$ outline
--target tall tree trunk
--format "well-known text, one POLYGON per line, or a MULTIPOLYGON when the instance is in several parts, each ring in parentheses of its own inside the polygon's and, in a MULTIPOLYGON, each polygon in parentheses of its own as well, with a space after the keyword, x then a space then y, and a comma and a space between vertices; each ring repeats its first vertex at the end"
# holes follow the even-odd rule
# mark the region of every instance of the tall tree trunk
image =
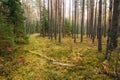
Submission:
POLYGON ((50 33, 51 37, 51 40, 53 40, 53 6, 52 8, 53 3, 52 0, 51 1, 51 24, 50 28, 51 26, 50 30, 51 28, 50 32, 52 33, 50 33))
POLYGON ((69 0, 69 21, 71 21, 71 0, 69 0))
POLYGON ((58 20, 59 24, 58 22, 59 32, 59 39, 58 39, 60 43, 61 41, 61 2, 62 1, 58 0, 58 20))
POLYGON ((96 34, 97 26, 97 0, 96 1, 95 11, 94 18, 94 24, 93 33, 93 37, 92 42, 94 43, 95 38, 96 34))
POLYGON ((62 19, 63 17, 62 22, 62 35, 64 39, 64 23, 65 19, 64 21, 65 17, 65 11, 64 13, 65 9, 65 4, 64 6, 65 2, 64 0, 63 0, 62 4, 63 2, 63 11, 62 9, 63 13, 63 15, 62 19))
POLYGON ((109 6, 109 26, 108 31, 107 42, 106 46, 105 59, 109 58, 108 57, 108 53, 109 49, 110 45, 109 47, 110 43, 110 34, 112 23, 112 0, 109 0, 110 5, 109 6))
POLYGON ((89 0, 87 0, 87 29, 86 34, 88 38, 89 32, 89 0))
POLYGON ((118 40, 118 26, 119 12, 119 8, 120 0, 114 0, 114 4, 113 7, 114 5, 113 10, 112 23, 112 27, 110 33, 110 48, 111 50, 115 49, 118 45, 117 42, 118 44, 117 38, 118 40))
MULTIPOLYGON (((89 14, 91 14, 90 18, 91 16, 90 21, 90 31, 91 39, 93 39, 94 31, 93 30, 94 24, 93 26, 94 16, 94 0, 90 0, 91 9, 91 13, 89 14)), ((92 40, 92 42, 93 42, 93 41, 92 40)))
POLYGON ((102 0, 99 0, 99 9, 98 22, 98 51, 101 52, 102 50, 102 36, 101 29, 102 31, 101 26, 101 20, 102 14, 101 16, 102 12, 102 0))
POLYGON ((57 12, 58 12, 57 8, 58 10, 57 3, 58 0, 56 0, 55 5, 55 21, 56 19, 55 24, 55 31, 54 36, 56 41, 57 39, 57 29, 58 19, 57 12))
POLYGON ((75 6, 74 4, 75 8, 75 20, 74 33, 74 43, 76 43, 76 25, 77 27, 76 22, 76 16, 77 18, 76 14, 77 10, 76 11, 77 7, 77 0, 75 0, 75 4, 74 2, 75 6))
POLYGON ((0 19, 2 15, 2 2, 0 2, 0 19))
MULTIPOLYGON (((77 39, 79 37, 79 8, 77 7, 77 12, 76 12, 77 20, 76 20, 76 25, 77 25, 77 39)), ((78 6, 78 5, 77 5, 78 6)))
POLYGON ((83 42, 83 32, 84 28, 83 30, 84 26, 84 6, 85 0, 83 0, 82 3, 82 14, 81 27, 81 42, 83 42))
POLYGON ((103 18, 105 18, 104 21, 104 37, 106 37, 106 28, 107 30, 106 25, 106 9, 107 7, 106 0, 104 0, 104 4, 105 8, 104 7, 105 11, 104 10, 105 14, 104 12, 105 17, 103 18))
POLYGON ((72 0, 72 38, 74 38, 74 10, 73 12, 74 8, 73 10, 74 6, 74 1, 72 0))
POLYGON ((43 37, 45 37, 45 12, 44 13, 45 9, 45 0, 43 0, 43 14, 44 24, 43 22, 44 25, 42 26, 43 32, 43 37))
POLYGON ((48 0, 48 37, 50 40, 50 7, 49 9, 50 5, 50 0, 48 0))

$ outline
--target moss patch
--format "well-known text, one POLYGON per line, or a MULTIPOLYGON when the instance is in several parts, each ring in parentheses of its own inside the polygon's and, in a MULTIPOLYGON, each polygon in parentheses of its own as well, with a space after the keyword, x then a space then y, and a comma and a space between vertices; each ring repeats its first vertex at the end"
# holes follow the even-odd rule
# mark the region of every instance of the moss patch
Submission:
MULTIPOLYGON (((77 42, 79 43, 74 44, 71 38, 67 38, 63 39, 61 44, 55 41, 49 41, 47 37, 45 38, 40 37, 39 34, 34 34, 30 36, 29 40, 29 44, 21 45, 16 46, 15 51, 15 52, 13 55, 9 56, 9 59, 5 59, 4 63, 2 63, 3 65, 3 67, 0 66, 0 69, 2 69, 0 72, 0 80, 6 80, 4 79, 11 80, 111 80, 112 78, 104 74, 99 74, 99 71, 103 68, 102 63, 104 60, 104 54, 97 51, 97 46, 94 44, 90 44, 92 43, 87 41, 89 40, 85 38, 84 42, 83 43, 77 42), (45 59, 38 57, 37 54, 39 54, 54 59, 59 62, 67 63, 77 65, 72 67, 68 66, 69 67, 57 65, 53 64, 45 59), (33 53, 30 52, 32 51, 33 53), (81 68, 82 67, 84 68, 81 68)), ((114 67, 113 65, 111 71, 115 68, 114 67)), ((105 50, 105 46, 103 44, 104 49, 102 50, 105 50)), ((114 59, 110 59, 114 62, 115 62, 114 59)))

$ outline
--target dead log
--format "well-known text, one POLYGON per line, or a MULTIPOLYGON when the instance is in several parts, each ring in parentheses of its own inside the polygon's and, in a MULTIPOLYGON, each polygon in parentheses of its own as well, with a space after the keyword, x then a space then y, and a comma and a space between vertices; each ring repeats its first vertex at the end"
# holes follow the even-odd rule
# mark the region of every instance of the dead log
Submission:
POLYGON ((59 62, 54 59, 50 58, 46 56, 40 55, 42 54, 37 54, 31 51, 28 52, 32 53, 41 58, 51 62, 52 64, 61 66, 68 67, 79 67, 79 68, 84 70, 85 68, 86 67, 76 65, 74 64, 65 63, 59 62))

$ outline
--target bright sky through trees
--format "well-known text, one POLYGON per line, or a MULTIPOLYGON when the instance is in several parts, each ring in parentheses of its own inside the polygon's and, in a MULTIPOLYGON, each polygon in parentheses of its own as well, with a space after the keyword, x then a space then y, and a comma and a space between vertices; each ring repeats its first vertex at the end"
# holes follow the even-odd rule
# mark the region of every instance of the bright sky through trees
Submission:
MULTIPOLYGON (((73 4, 72 0, 65 0, 65 17, 69 17, 69 7, 70 7, 70 4, 69 4, 70 2, 71 1, 71 9, 74 9, 72 8, 72 4, 73 4)), ((34 8, 34 11, 35 11, 36 15, 39 15, 37 14, 37 10, 38 9, 36 5, 36 2, 37 0, 21 0, 21 1, 29 1, 31 3, 30 5, 34 6, 32 8, 34 8)), ((85 6, 85 19, 87 19, 87 10, 85 6)), ((46 8, 47 8, 48 4, 47 4, 48 3, 47 0, 44 1, 46 2, 46 8)), ((71 10, 71 14, 73 10, 71 10)), ((96 0, 95 0, 96 3, 96 0)), ((108 0, 107 1, 108 1, 108 0)), ((81 2, 82 3, 82 2, 81 2)), ((108 2, 107 3, 108 3, 108 2)), ((71 16, 72 16, 72 15, 71 16)))

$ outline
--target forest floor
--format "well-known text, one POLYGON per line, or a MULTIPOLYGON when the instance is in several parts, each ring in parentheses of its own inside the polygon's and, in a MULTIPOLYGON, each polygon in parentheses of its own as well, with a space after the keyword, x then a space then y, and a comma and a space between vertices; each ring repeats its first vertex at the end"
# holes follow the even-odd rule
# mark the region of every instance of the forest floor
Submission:
POLYGON ((83 43, 78 42, 74 44, 72 38, 66 38, 62 40, 62 43, 58 43, 57 41, 50 41, 47 37, 43 38, 38 35, 40 34, 34 34, 30 36, 29 40, 29 44, 21 45, 17 46, 15 50, 15 53, 11 56, 10 60, 5 60, 4 63, 4 68, 0 69, 0 72, 4 72, 2 73, 4 74, 0 75, 0 80, 112 80, 112 78, 111 77, 106 75, 107 74, 99 74, 102 69, 103 71, 103 62, 105 59, 104 60, 105 43, 105 39, 103 42, 103 51, 102 53, 98 53, 96 44, 92 44, 90 40, 90 39, 85 38, 83 43))

